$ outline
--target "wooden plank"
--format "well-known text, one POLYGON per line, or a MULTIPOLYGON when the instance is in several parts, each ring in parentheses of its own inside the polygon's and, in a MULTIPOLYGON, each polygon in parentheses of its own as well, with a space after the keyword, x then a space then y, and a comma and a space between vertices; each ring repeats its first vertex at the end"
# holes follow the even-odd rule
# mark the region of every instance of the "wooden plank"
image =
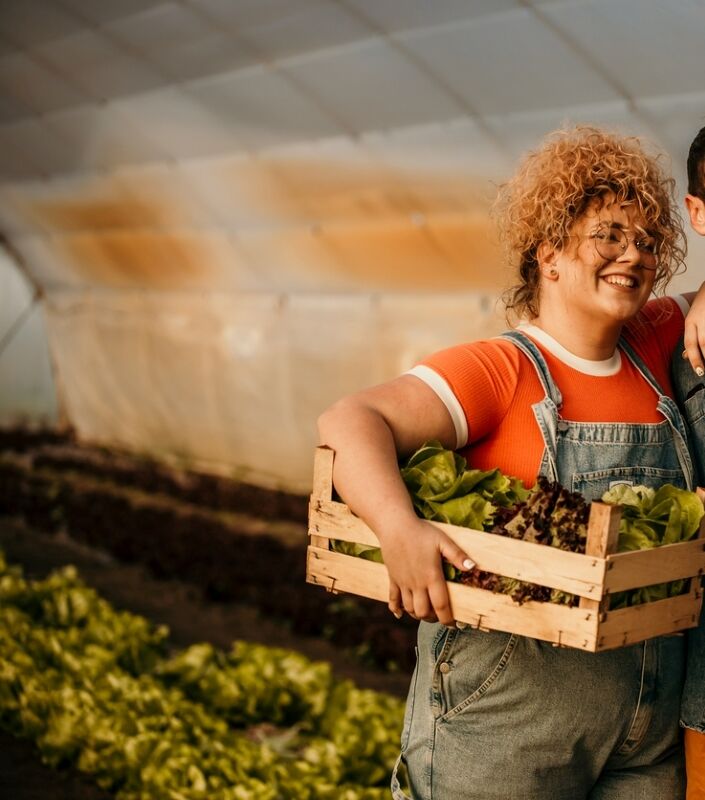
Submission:
POLYGON ((511 632, 564 646, 569 646, 592 651, 596 646, 597 616, 576 607, 533 601, 529 600, 521 604, 516 603, 509 596, 455 583, 447 583, 454 617, 475 627, 511 632))
POLYGON ((618 541, 621 516, 621 507, 607 504, 597 501, 592 501, 590 508, 586 545, 586 554, 603 558, 608 554, 616 552, 618 541))
MULTIPOLYGON (((549 546, 522 541, 444 523, 430 522, 442 530, 471 556, 479 568, 486 571, 558 589, 585 597, 598 599, 602 597, 606 560, 560 550, 549 546)), ((351 513, 347 506, 341 503, 330 503, 321 501, 311 511, 310 530, 316 535, 373 546, 380 546, 377 537, 365 523, 351 513)))
POLYGON ((317 499, 331 501, 333 496, 333 471, 334 451, 330 448, 326 446, 320 446, 315 449, 314 458, 313 487, 311 496, 317 499))
POLYGON ((605 576, 605 588, 610 592, 614 592, 641 587, 702 574, 705 570, 705 541, 698 539, 691 541, 663 546, 647 550, 632 551, 610 555, 607 559, 607 572, 605 576))
POLYGON ((317 501, 312 501, 310 509, 309 528, 319 535, 326 536, 330 538, 378 547, 379 541, 374 533, 365 522, 353 514, 345 504, 339 502, 317 501))
POLYGON ((652 637, 666 634, 696 626, 698 622, 702 599, 700 592, 697 592, 609 612, 599 627, 597 649, 604 650, 629 645, 652 637))
POLYGON ((389 581, 386 567, 382 564, 355 557, 317 548, 312 546, 308 548, 307 573, 307 582, 321 585, 330 590, 347 592, 387 603, 389 596, 389 581))
MULTIPOLYGON (((586 542, 586 555, 599 557, 604 559, 608 553, 616 552, 618 542, 621 511, 619 507, 612 506, 598 502, 592 502, 590 509, 586 542)), ((600 618, 603 613, 607 611, 607 605, 609 601, 603 598, 598 600, 582 597, 579 603, 580 609, 592 611, 600 618)))
POLYGON ((311 529, 311 507, 322 501, 331 501, 333 496, 333 471, 334 451, 326 446, 320 446, 315 449, 314 458, 313 482, 309 512, 309 533, 312 545, 320 547, 329 547, 326 539, 318 536, 311 529))
MULTIPOLYGON (((513 632, 563 645, 589 650, 594 649, 596 641, 597 617, 580 609, 549 603, 529 601, 519 605, 508 596, 476 588, 447 582, 453 616, 460 622, 476 627, 513 632)), ((388 598, 388 575, 384 565, 333 552, 310 548, 308 580, 334 590, 357 594, 385 602, 388 598)))

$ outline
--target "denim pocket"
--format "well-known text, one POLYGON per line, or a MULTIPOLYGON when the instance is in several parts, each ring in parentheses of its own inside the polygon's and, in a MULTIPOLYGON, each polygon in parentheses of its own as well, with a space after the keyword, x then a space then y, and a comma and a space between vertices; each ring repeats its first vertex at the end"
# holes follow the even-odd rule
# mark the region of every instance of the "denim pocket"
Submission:
POLYGON ((579 492, 588 498, 598 499, 614 484, 623 482, 633 485, 644 485, 656 488, 664 483, 670 483, 680 487, 684 487, 684 478, 682 470, 657 467, 625 466, 587 472, 577 472, 572 475, 571 491, 579 492))
POLYGON ((505 671, 520 639, 518 635, 501 632, 480 632, 471 630, 459 632, 447 653, 443 654, 444 660, 436 664, 436 674, 440 684, 444 710, 440 717, 441 721, 448 721, 459 714, 485 696, 495 685, 498 679, 505 671))

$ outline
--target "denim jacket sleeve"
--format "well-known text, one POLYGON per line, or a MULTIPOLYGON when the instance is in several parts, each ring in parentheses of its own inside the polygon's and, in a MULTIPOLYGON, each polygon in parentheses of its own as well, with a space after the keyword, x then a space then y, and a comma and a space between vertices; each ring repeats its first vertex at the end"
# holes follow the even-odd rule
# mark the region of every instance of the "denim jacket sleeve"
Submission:
MULTIPOLYGON (((690 443, 697 485, 705 487, 705 382, 696 376, 689 362, 682 358, 683 344, 681 339, 674 352, 671 361, 671 374, 676 400, 683 415, 690 435, 690 443)), ((705 611, 701 615, 699 626, 688 631, 688 650, 686 675, 681 706, 681 722, 684 726, 705 733, 705 611)))

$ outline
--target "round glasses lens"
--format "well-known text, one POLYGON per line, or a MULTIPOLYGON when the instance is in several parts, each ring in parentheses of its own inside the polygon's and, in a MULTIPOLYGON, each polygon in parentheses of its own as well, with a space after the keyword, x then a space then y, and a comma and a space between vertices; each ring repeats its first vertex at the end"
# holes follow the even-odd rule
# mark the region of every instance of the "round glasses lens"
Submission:
MULTIPOLYGON (((606 260, 613 261, 621 257, 628 249, 630 240, 625 231, 612 225, 599 226, 593 235, 596 250, 600 256, 606 260)), ((658 263, 658 245, 654 238, 646 234, 640 234, 633 241, 639 255, 642 266, 649 269, 655 269, 658 263)))

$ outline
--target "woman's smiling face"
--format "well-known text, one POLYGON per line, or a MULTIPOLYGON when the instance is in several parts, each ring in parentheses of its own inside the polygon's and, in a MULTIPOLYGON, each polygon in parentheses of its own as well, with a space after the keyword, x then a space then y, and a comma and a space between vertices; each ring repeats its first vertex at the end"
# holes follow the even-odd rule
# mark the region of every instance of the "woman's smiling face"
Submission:
POLYGON ((569 240, 563 250, 556 252, 553 261, 557 272, 555 287, 562 302, 580 312, 614 322, 623 322, 633 317, 647 301, 652 291, 657 270, 654 257, 655 243, 643 226, 643 221, 631 204, 617 204, 613 195, 606 194, 600 202, 594 202, 574 225, 569 240))

